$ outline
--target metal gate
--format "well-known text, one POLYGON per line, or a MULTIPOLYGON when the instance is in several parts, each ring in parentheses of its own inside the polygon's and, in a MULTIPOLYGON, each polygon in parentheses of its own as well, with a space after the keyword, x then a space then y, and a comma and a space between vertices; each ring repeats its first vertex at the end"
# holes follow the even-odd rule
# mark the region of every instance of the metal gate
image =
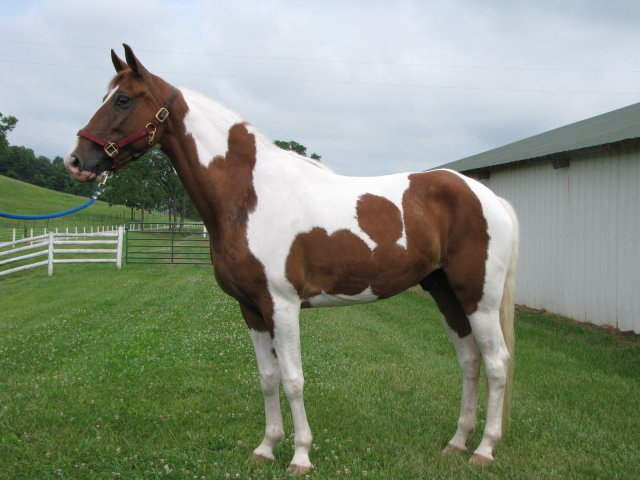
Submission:
POLYGON ((208 233, 202 223, 165 223, 133 222, 126 225, 125 260, 127 264, 211 264, 208 233))

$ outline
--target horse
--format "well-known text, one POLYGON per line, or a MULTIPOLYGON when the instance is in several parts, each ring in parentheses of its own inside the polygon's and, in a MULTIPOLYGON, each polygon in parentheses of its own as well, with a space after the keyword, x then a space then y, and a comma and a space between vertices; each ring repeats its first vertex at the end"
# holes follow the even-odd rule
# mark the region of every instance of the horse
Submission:
POLYGON ((514 280, 518 248, 518 222, 513 208, 482 184, 453 171, 438 170, 373 177, 350 177, 337 174, 316 161, 279 148, 235 113, 200 93, 183 88, 179 89, 148 71, 126 43, 124 61, 111 49, 111 59, 116 71, 102 104, 78 135, 72 150, 65 159, 66 169, 79 181, 99 181, 159 144, 169 158, 208 229, 214 277, 223 291, 236 299, 254 345, 265 412, 264 438, 251 455, 256 462, 274 461, 274 446, 284 438, 279 392, 281 382, 292 413, 294 429, 294 454, 288 469, 295 474, 304 474, 314 469, 308 455, 313 441, 303 401, 304 379, 301 358, 299 315, 302 308, 359 304, 387 298, 417 285, 430 292, 444 319, 444 325, 457 353, 463 379, 460 413, 456 431, 443 452, 467 452, 467 441, 476 424, 480 365, 484 361, 488 390, 486 422, 482 438, 469 461, 479 464, 489 463, 508 419, 514 357, 514 280))

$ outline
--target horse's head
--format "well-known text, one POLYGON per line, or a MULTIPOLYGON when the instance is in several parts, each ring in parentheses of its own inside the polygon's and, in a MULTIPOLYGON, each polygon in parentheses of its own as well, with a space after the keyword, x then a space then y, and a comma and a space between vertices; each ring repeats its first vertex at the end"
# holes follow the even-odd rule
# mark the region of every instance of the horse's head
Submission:
POLYGON ((122 61, 112 49, 111 54, 112 60, 117 73, 109 85, 109 91, 103 100, 102 104, 84 128, 78 132, 78 139, 75 147, 65 160, 65 166, 74 178, 80 181, 94 181, 100 179, 103 172, 117 171, 130 161, 138 158, 158 142, 165 128, 171 106, 177 95, 178 91, 156 76, 148 72, 137 59, 128 45, 124 45, 126 62, 122 61))

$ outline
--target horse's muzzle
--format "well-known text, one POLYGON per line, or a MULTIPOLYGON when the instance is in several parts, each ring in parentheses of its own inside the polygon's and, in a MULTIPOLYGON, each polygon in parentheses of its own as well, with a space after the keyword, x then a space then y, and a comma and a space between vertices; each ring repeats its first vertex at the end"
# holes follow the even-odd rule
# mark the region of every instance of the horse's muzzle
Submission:
POLYGON ((76 154, 71 154, 65 159, 64 163, 67 170, 74 179, 81 182, 100 181, 100 176, 96 172, 83 169, 83 167, 80 159, 76 154))

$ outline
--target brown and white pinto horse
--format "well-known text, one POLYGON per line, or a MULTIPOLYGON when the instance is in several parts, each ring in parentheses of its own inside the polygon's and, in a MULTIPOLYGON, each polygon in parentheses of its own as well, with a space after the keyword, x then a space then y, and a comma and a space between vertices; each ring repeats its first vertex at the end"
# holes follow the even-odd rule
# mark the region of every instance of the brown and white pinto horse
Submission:
POLYGON ((517 221, 513 209, 481 184, 452 171, 442 170, 367 178, 338 176, 314 161, 280 149, 232 112, 197 92, 176 88, 146 70, 125 44, 126 63, 112 51, 112 60, 117 72, 99 109, 78 135, 77 143, 65 161, 67 169, 78 181, 98 180, 103 172, 117 170, 155 144, 160 144, 170 159, 211 234, 211 250, 215 276, 222 289, 238 301, 255 348, 265 406, 266 430, 262 443, 252 452, 256 461, 273 460, 273 448, 284 436, 278 390, 281 381, 292 411, 295 434, 295 450, 290 469, 295 473, 305 473, 313 468, 308 455, 313 441, 303 402, 303 376, 300 347, 299 314, 302 307, 356 304, 386 298, 418 284, 431 293, 444 316, 446 328, 457 352, 463 377, 463 392, 458 427, 444 451, 466 451, 467 441, 476 424, 480 362, 484 361, 488 382, 487 420, 482 439, 471 460, 479 464, 491 461, 506 418, 513 362, 513 283, 518 241, 517 221))

